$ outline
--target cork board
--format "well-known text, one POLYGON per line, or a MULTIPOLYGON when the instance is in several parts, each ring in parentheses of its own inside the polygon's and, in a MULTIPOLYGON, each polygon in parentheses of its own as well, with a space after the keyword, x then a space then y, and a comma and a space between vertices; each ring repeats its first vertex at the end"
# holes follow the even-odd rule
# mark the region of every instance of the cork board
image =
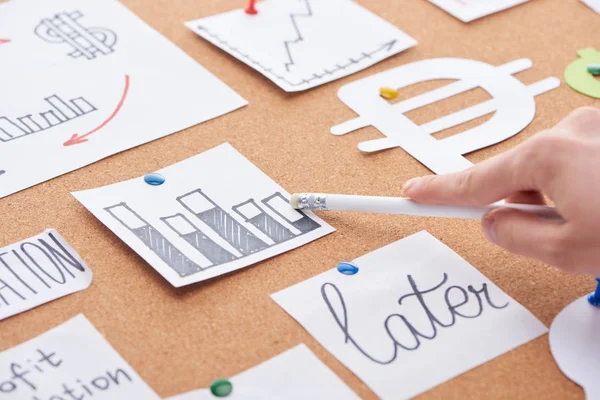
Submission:
MULTIPOLYGON (((268 295, 334 267, 338 261, 349 260, 426 228, 547 324, 570 302, 592 290, 595 281, 588 277, 569 276, 540 263, 511 255, 485 241, 477 221, 331 213, 322 216, 339 231, 306 246, 229 275, 176 290, 78 203, 69 192, 131 179, 185 159, 227 141, 288 191, 315 191, 399 196, 401 183, 412 177, 427 174, 428 170, 400 149, 367 156, 355 148, 360 141, 381 137, 372 127, 342 138, 328 134, 330 127, 355 116, 335 95, 345 83, 413 61, 446 56, 471 58, 497 65, 519 58, 532 58, 535 67, 516 76, 527 84, 553 75, 562 79, 564 68, 575 59, 578 48, 600 47, 599 16, 576 0, 536 0, 466 25, 424 0, 356 0, 417 39, 420 45, 357 74, 300 94, 286 94, 258 73, 204 41, 184 27, 181 22, 244 6, 244 0, 122 0, 130 9, 197 60, 250 102, 245 108, 105 160, 0 200, 0 246, 35 235, 48 227, 55 227, 95 271, 92 287, 1 322, 0 351, 12 347, 63 322, 82 311, 115 348, 162 397, 209 385, 214 378, 232 376, 303 342, 365 400, 376 396, 270 299, 268 295)), ((563 376, 551 357, 546 335, 425 393, 421 398, 583 398, 583 390, 563 376)), ((478 162, 505 150, 550 127, 576 107, 588 105, 600 106, 600 101, 576 93, 564 84, 558 89, 536 97, 537 117, 522 133, 502 143, 469 155, 471 161, 478 162)), ((475 90, 413 112, 408 116, 419 124, 484 100, 488 94, 475 90)), ((406 89, 401 95, 407 97, 435 86, 435 82, 406 89)))

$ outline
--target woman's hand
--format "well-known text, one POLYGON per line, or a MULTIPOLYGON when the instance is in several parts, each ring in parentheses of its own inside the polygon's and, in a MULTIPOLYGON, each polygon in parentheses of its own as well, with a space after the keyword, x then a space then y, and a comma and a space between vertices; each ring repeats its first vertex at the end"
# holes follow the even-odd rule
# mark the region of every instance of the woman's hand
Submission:
POLYGON ((539 133, 529 140, 504 153, 480 163, 465 171, 448 175, 432 176, 411 179, 402 186, 404 193, 416 201, 427 204, 438 204, 476 206, 486 205, 502 199, 514 203, 545 204, 543 194, 550 198, 565 221, 561 223, 544 220, 527 213, 506 209, 494 210, 484 217, 482 222, 484 234, 489 240, 514 253, 540 260, 572 273, 589 273, 600 277, 600 110, 592 107, 585 107, 575 111, 551 129, 539 133))

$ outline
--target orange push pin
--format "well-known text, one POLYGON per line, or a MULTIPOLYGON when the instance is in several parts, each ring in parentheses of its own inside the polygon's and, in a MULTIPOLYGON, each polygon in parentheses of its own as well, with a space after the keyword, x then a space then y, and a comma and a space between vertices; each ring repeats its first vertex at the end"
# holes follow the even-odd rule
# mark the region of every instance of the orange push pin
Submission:
POLYGON ((245 10, 246 13, 251 15, 255 15, 258 13, 255 7, 256 0, 249 0, 249 3, 246 9, 245 10))

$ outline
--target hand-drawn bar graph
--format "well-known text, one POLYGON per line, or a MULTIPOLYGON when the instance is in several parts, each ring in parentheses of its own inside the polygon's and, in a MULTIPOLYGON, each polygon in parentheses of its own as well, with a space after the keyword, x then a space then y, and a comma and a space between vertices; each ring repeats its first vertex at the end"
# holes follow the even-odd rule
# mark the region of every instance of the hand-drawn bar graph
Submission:
POLYGON ((290 239, 295 236, 292 232, 260 208, 253 199, 250 199, 231 208, 235 211, 235 212, 266 235, 276 243, 280 243, 290 239))
POLYGON ((245 257, 305 234, 322 226, 303 212, 291 208, 285 197, 279 191, 261 200, 263 208, 252 198, 231 207, 233 211, 243 219, 245 223, 250 224, 272 240, 272 244, 266 243, 215 202, 199 188, 176 198, 178 203, 202 222, 202 225, 196 224, 182 213, 159 218, 165 225, 199 252, 211 264, 202 267, 192 261, 178 248, 125 203, 121 203, 105 208, 108 213, 136 236, 161 259, 181 276, 186 276, 245 257), (220 236, 222 245, 210 237, 220 236), (239 252, 227 250, 228 245, 239 252), (274 215, 278 216, 283 222, 278 221, 274 215))
POLYGON ((207 196, 199 189, 176 198, 177 201, 200 220, 209 226, 220 236, 233 246, 236 250, 245 255, 251 254, 269 247, 267 244, 257 237, 207 196))
POLYGON ((237 259, 234 255, 220 246, 202 232, 187 218, 182 213, 167 217, 163 217, 160 219, 191 245, 195 248, 213 264, 221 264, 237 259))
POLYGON ((51 95, 43 100, 52 107, 46 111, 41 112, 35 116, 31 114, 25 115, 21 117, 16 117, 16 122, 5 116, 0 117, 0 141, 5 142, 13 140, 32 134, 41 132, 66 122, 90 113, 97 110, 94 106, 82 97, 71 99, 66 102, 57 95, 51 95))
POLYGON ((181 251, 170 242, 155 228, 134 211, 125 203, 121 203, 104 209, 135 235, 160 258, 181 276, 187 276, 200 271, 203 269, 185 256, 181 251))

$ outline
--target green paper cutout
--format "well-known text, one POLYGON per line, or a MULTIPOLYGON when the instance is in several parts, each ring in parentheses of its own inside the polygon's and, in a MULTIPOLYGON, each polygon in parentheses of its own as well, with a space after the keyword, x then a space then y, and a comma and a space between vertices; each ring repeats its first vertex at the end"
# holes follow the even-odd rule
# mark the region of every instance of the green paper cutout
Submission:
POLYGON ((568 65, 565 71, 565 81, 570 87, 579 92, 594 98, 600 98, 600 82, 592 74, 588 72, 587 68, 589 64, 596 64, 600 63, 600 52, 599 52, 593 48, 586 48, 578 51, 577 53, 580 58, 568 65))

